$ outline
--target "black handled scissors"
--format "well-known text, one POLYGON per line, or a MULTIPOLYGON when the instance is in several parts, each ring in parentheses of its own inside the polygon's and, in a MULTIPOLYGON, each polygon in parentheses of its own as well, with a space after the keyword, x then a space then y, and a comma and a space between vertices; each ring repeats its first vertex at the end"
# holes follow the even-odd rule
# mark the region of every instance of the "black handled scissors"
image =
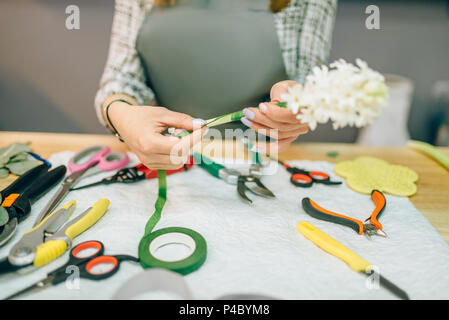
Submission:
POLYGON ((72 274, 71 272, 67 273, 68 267, 72 267, 74 266, 79 268, 79 277, 94 280, 100 280, 108 278, 115 274, 119 269, 120 263, 123 261, 131 261, 138 262, 140 259, 127 255, 103 255, 104 251, 104 246, 102 242, 94 240, 81 243, 71 249, 69 261, 61 267, 49 273, 46 278, 5 298, 5 300, 12 299, 22 295, 23 294, 38 291, 50 286, 58 284, 67 280, 72 274))
POLYGON ((279 160, 277 161, 288 170, 287 171, 291 173, 291 177, 290 180, 292 184, 298 187, 302 187, 307 188, 311 187, 315 183, 319 183, 327 185, 338 185, 343 183, 340 181, 331 181, 329 175, 323 172, 319 171, 307 171, 296 167, 292 167, 289 165, 279 160))

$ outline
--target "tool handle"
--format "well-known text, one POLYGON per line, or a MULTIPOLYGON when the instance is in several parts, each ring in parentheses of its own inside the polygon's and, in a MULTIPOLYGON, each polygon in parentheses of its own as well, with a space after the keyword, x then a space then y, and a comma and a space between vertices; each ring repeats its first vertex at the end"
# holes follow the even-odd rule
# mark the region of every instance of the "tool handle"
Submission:
POLYGON ((386 205, 386 201, 385 197, 383 193, 377 190, 373 190, 371 194, 372 201, 373 201, 375 205, 375 209, 371 215, 367 220, 369 219, 370 221, 377 229, 382 230, 382 225, 378 220, 382 214, 384 209, 386 205))
POLYGON ((226 168, 224 166, 214 162, 214 161, 199 153, 195 152, 193 156, 195 160, 195 163, 207 170, 209 173, 218 178, 220 178, 219 171, 226 168))
POLYGON ((62 180, 66 173, 67 168, 63 165, 61 165, 39 177, 25 193, 30 202, 33 203, 39 199, 39 198, 45 194, 53 187, 62 180))
POLYGON ((310 198, 307 197, 302 199, 302 206, 307 213, 314 218, 335 223, 346 226, 351 228, 361 235, 363 234, 364 228, 362 221, 330 211, 321 207, 310 198))
POLYGON ((64 240, 58 239, 60 240, 51 240, 42 244, 36 248, 36 255, 33 264, 36 267, 40 267, 45 265, 51 262, 61 256, 67 249, 67 244, 64 240))
POLYGON ((9 194, 14 193, 23 193, 28 185, 29 185, 38 177, 48 170, 48 165, 43 164, 29 170, 24 174, 18 178, 6 188, 0 192, 1 198, 6 198, 9 194))
POLYGON ((319 229, 307 222, 299 222, 297 225, 297 230, 307 238, 319 247, 330 254, 331 254, 344 261, 353 270, 357 272, 364 272, 372 265, 370 263, 352 251, 348 248, 331 237, 319 229))
POLYGON ((96 202, 89 210, 78 217, 70 223, 69 223, 67 228, 64 233, 69 237, 71 241, 80 234, 87 230, 92 226, 105 214, 108 209, 110 201, 104 198, 96 202))
POLYGON ((408 147, 420 152, 421 152, 433 159, 446 169, 449 170, 449 156, 444 153, 431 144, 420 141, 412 140, 410 140, 407 144, 408 147))

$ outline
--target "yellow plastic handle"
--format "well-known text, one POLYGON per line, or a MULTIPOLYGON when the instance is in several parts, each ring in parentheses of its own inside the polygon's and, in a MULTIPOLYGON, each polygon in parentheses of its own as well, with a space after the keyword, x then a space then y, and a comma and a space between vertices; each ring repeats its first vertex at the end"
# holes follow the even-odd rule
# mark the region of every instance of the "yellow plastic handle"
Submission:
POLYGON ((33 263, 35 267, 40 267, 45 265, 56 259, 60 256, 65 252, 67 248, 67 243, 63 240, 52 240, 47 242, 46 242, 36 248, 36 254, 35 259, 33 263))
POLYGON ((333 255, 347 263, 350 268, 355 271, 360 272, 365 272, 372 265, 370 263, 325 233, 311 224, 307 222, 299 222, 296 229, 308 239, 314 243, 319 247, 328 253, 333 255))
POLYGON ((80 234, 87 230, 92 226, 105 214, 108 209, 110 202, 108 199, 103 198, 96 202, 85 215, 75 223, 67 228, 65 234, 69 237, 71 241, 80 234))
POLYGON ((76 201, 74 200, 72 200, 65 205, 57 209, 51 213, 37 225, 33 228, 24 233, 25 234, 31 233, 41 227, 45 222, 53 217, 58 212, 62 210, 70 210, 70 213, 67 219, 71 216, 76 208, 76 201))

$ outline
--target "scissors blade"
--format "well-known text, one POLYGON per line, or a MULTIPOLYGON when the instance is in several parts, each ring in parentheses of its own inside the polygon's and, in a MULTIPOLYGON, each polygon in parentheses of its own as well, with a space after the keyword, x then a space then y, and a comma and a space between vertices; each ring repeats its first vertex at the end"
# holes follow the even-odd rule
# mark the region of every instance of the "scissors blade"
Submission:
POLYGON ((56 208, 65 197, 73 186, 78 182, 83 174, 86 170, 80 171, 73 173, 67 177, 63 180, 62 184, 46 206, 40 213, 36 219, 34 223, 33 228, 35 227, 47 216, 56 208))
POLYGON ((45 288, 50 286, 52 283, 53 277, 48 277, 31 285, 23 289, 18 291, 15 293, 4 298, 4 300, 10 300, 18 297, 25 294, 30 294, 34 292, 38 292, 45 288))
POLYGON ((7 243, 11 238, 14 234, 17 227, 17 225, 18 221, 16 217, 12 219, 7 223, 7 224, 3 226, 3 230, 1 234, 0 235, 0 247, 7 243))

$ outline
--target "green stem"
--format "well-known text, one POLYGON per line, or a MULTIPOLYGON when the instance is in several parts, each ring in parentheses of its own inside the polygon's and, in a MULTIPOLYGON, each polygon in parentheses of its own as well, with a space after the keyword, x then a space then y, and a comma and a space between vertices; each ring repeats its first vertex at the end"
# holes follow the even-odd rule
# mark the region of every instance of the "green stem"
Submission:
MULTIPOLYGON (((234 112, 228 114, 209 119, 206 122, 205 126, 208 127, 212 127, 240 120, 241 119, 245 116, 242 110, 234 112)), ((176 137, 181 138, 190 134, 193 131, 184 130, 179 134, 176 137)), ((287 102, 280 102, 276 104, 276 105, 280 107, 285 108, 287 107, 287 102)))

